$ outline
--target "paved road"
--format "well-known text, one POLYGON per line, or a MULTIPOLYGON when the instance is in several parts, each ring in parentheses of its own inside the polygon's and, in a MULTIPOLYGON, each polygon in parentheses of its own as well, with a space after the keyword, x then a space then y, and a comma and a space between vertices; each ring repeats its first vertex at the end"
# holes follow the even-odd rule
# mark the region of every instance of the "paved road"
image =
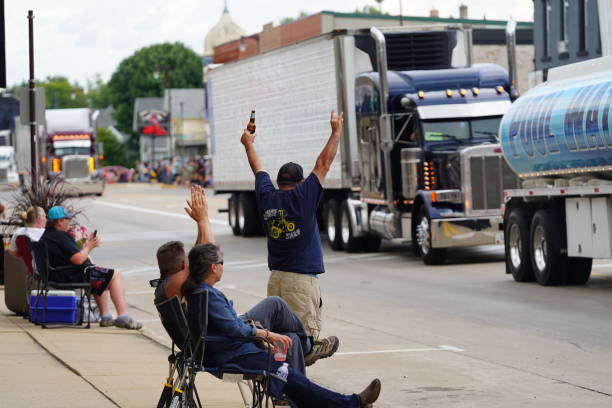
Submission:
MULTIPOLYGON (((323 335, 337 335, 341 340, 340 350, 334 358, 320 361, 308 371, 312 379, 341 392, 358 392, 372 377, 380 377, 384 385, 379 407, 518 407, 610 407, 612 401, 612 260, 599 262, 588 286, 546 288, 533 284, 519 284, 504 274, 503 247, 492 247, 452 251, 446 266, 427 267, 411 255, 407 245, 387 244, 376 254, 347 254, 326 250, 326 273, 320 278, 325 302, 323 335)), ((179 239, 190 245, 195 239, 195 227, 182 211, 186 190, 136 185, 116 185, 110 187, 104 197, 78 201, 88 216, 87 225, 98 230, 104 244, 93 253, 96 263, 121 268, 126 275, 130 304, 149 329, 165 337, 154 311, 148 280, 157 276, 154 255, 157 247, 165 241, 179 239)), ((267 277, 265 242, 263 238, 237 238, 232 236, 223 214, 217 214, 215 210, 226 206, 224 197, 212 197, 213 230, 225 254, 225 273, 219 287, 233 300, 239 312, 245 310, 264 296, 267 277)))

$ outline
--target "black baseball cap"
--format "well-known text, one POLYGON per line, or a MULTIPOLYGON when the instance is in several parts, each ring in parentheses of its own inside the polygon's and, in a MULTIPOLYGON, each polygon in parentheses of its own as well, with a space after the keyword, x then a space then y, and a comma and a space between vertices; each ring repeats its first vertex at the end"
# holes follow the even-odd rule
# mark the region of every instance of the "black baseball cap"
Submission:
POLYGON ((283 165, 279 170, 277 177, 277 184, 293 184, 301 182, 304 179, 303 174, 303 168, 298 163, 288 162, 283 165))

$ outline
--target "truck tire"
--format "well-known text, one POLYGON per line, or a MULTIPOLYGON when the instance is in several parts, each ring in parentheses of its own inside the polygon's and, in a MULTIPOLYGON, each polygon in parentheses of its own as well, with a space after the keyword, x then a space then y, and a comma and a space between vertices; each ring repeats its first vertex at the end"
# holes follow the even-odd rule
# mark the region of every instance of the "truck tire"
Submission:
POLYGON ((592 258, 588 258, 568 257, 568 267, 566 280, 567 284, 572 285, 582 285, 586 283, 589 279, 591 274, 592 266, 592 258))
POLYGON ((252 193, 241 193, 240 196, 237 215, 238 223, 241 229, 241 235, 244 237, 250 237, 259 235, 260 229, 260 223, 257 211, 256 199, 252 193))
POLYGON ((549 210, 542 209, 537 211, 534 215, 532 219, 530 231, 530 254, 533 272, 538 283, 544 286, 549 286, 558 285, 564 282, 566 278, 567 256, 562 254, 560 250, 561 244, 563 237, 559 225, 554 223, 554 221, 549 210))
POLYGON ((346 252, 353 253, 359 252, 363 251, 364 237, 355 237, 354 233, 350 219, 349 212, 350 210, 345 199, 342 204, 341 215, 341 233, 342 243, 344 248, 346 252))
POLYGON ((339 251, 343 249, 341 222, 340 203, 335 199, 329 199, 325 207, 325 220, 327 241, 332 250, 339 251))
POLYGON ((431 238, 431 220, 424 205, 419 208, 416 226, 415 227, 415 231, 416 247, 418 255, 422 258, 423 262, 428 265, 436 265, 444 263, 446 255, 446 248, 433 248, 431 238))
POLYGON ((232 193, 228 201, 228 220, 234 236, 241 236, 241 230, 238 224, 237 216, 239 201, 239 193, 232 193))
POLYGON ((516 282, 529 282, 534 280, 534 276, 530 256, 530 238, 529 217, 522 209, 516 208, 511 210, 505 225, 505 256, 506 266, 516 282))

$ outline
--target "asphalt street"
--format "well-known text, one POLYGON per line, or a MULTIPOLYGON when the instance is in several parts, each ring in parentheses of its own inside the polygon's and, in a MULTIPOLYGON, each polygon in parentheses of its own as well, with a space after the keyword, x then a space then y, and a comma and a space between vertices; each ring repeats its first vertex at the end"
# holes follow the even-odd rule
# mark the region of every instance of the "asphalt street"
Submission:
MULTIPOLYGON (((380 252, 369 254, 348 254, 325 249, 326 273, 320 277, 324 304, 323 335, 337 335, 342 343, 335 357, 320 361, 307 371, 312 380, 341 392, 358 392, 374 377, 380 377, 384 386, 378 407, 519 407, 610 407, 612 401, 612 260, 597 261, 588 285, 576 287, 542 287, 533 283, 517 283, 504 273, 503 246, 452 250, 446 265, 426 266, 412 254, 407 244, 384 244, 380 252)), ((144 321, 147 328, 162 338, 166 337, 155 312, 148 280, 156 277, 155 252, 158 246, 169 240, 183 240, 188 248, 195 242, 196 227, 183 211, 187 190, 145 185, 111 185, 103 197, 77 200, 74 204, 85 212, 82 221, 90 230, 97 229, 103 245, 93 252, 94 261, 101 265, 121 269, 126 277, 128 301, 135 315, 144 321)), ((238 311, 244 311, 264 297, 268 275, 265 238, 237 238, 232 235, 224 214, 216 211, 226 207, 225 196, 210 196, 213 231, 224 253, 225 271, 219 286, 235 304, 238 311)))

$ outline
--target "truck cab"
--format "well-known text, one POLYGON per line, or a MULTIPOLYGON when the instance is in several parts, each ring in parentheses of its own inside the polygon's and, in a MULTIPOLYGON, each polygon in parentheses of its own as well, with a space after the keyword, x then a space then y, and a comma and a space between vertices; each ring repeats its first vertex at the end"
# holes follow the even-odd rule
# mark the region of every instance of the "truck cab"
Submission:
MULTIPOLYGON (((379 63, 377 71, 363 72, 356 77, 355 94, 360 171, 361 205, 354 209, 363 213, 361 219, 369 219, 369 223, 353 228, 388 239, 399 238, 410 239, 416 252, 428 263, 443 262, 446 248, 503 243, 503 234, 499 229, 503 189, 516 186, 516 177, 502 158, 497 132, 502 116, 511 105, 509 80, 507 72, 494 63, 455 69, 450 62, 445 69, 386 70, 379 63)), ((386 45, 386 52, 398 52, 386 45)))

